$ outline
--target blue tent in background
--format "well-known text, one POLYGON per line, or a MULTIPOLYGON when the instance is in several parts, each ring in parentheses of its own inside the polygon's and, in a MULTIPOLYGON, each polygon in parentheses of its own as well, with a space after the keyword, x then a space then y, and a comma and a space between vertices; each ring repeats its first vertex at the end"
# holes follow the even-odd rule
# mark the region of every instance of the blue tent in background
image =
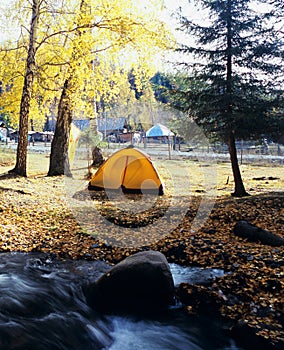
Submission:
POLYGON ((174 136, 174 134, 170 129, 165 126, 160 124, 157 124, 152 127, 146 132, 146 137, 167 137, 174 136))

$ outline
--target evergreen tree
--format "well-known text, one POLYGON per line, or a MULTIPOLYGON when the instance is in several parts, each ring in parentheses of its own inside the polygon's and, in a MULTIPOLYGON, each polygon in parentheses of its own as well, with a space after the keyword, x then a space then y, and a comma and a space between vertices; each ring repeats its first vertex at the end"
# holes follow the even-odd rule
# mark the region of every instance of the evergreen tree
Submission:
POLYGON ((172 88, 170 79, 167 76, 167 75, 160 72, 158 72, 151 78, 151 82, 153 86, 155 96, 156 100, 166 104, 166 103, 170 102, 168 100, 167 91, 172 88))
POLYGON ((235 184, 234 196, 243 196, 247 195, 241 176, 236 153, 235 138, 249 138, 258 136, 265 133, 276 134, 281 132, 279 110, 283 104, 283 54, 283 42, 280 32, 274 25, 277 21, 272 21, 272 13, 257 13, 252 9, 252 0, 200 0, 195 2, 208 17, 208 21, 195 21, 180 14, 181 29, 193 39, 195 43, 188 45, 183 45, 177 50, 188 55, 188 60, 184 65, 186 75, 179 75, 175 85, 174 98, 171 103, 178 108, 188 112, 195 122, 211 135, 216 135, 228 144, 235 184))

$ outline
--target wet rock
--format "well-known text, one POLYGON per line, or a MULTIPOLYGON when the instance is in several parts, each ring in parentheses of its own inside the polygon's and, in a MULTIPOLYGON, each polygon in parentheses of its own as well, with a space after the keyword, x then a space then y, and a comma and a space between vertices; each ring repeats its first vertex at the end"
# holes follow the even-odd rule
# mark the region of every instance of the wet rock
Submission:
POLYGON ((113 267, 102 276, 94 283, 87 287, 85 292, 89 305, 102 312, 114 313, 118 312, 141 311, 145 312, 150 311, 159 310, 172 303, 174 294, 174 284, 172 275, 167 261, 165 257, 162 253, 155 251, 144 251, 128 257, 113 267))

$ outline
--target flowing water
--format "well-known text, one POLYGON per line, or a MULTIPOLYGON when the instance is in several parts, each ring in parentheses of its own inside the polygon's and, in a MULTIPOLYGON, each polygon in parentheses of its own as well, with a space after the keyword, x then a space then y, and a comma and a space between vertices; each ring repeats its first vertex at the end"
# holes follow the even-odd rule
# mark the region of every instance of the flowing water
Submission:
MULTIPOLYGON (((35 253, 1 253, 0 258, 0 350, 101 350, 202 350, 239 350, 232 340, 224 336, 222 327, 211 320, 203 320, 196 318, 187 318, 178 307, 170 309, 166 314, 145 319, 137 316, 108 316, 98 314, 87 305, 83 291, 85 285, 96 280, 102 273, 108 270, 109 266, 102 262, 78 261, 58 261, 51 256, 35 253)), ((181 268, 177 265, 171 264, 175 284, 184 281, 196 281, 198 271, 181 268)), ((210 278, 223 272, 217 271, 205 271, 210 278)))

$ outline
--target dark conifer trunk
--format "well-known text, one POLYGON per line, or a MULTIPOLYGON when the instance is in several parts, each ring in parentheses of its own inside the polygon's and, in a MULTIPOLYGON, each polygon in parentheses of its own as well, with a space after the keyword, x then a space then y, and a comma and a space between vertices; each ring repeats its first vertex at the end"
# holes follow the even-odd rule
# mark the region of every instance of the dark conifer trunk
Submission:
POLYGON ((72 119, 72 113, 70 109, 70 103, 68 95, 68 90, 69 80, 66 80, 63 88, 58 108, 58 112, 56 125, 54 137, 51 146, 50 163, 49 167, 48 176, 56 176, 61 175, 72 176, 70 169, 68 154, 68 150, 70 130, 72 119))
POLYGON ((32 13, 31 25, 30 30, 30 37, 25 76, 20 107, 20 114, 19 133, 17 151, 16 165, 13 169, 9 171, 10 173, 26 177, 27 175, 27 157, 28 135, 28 122, 31 96, 32 92, 34 76, 35 72, 35 63, 36 43, 37 31, 39 12, 39 0, 33 0, 32 13))
POLYGON ((228 141, 229 151, 232 169, 233 173, 234 181, 235 188, 234 193, 232 193, 233 196, 240 197, 248 196, 249 195, 246 191, 243 183, 239 166, 238 162, 237 153, 235 142, 235 138, 233 130, 232 132, 231 130, 229 134, 228 141))

